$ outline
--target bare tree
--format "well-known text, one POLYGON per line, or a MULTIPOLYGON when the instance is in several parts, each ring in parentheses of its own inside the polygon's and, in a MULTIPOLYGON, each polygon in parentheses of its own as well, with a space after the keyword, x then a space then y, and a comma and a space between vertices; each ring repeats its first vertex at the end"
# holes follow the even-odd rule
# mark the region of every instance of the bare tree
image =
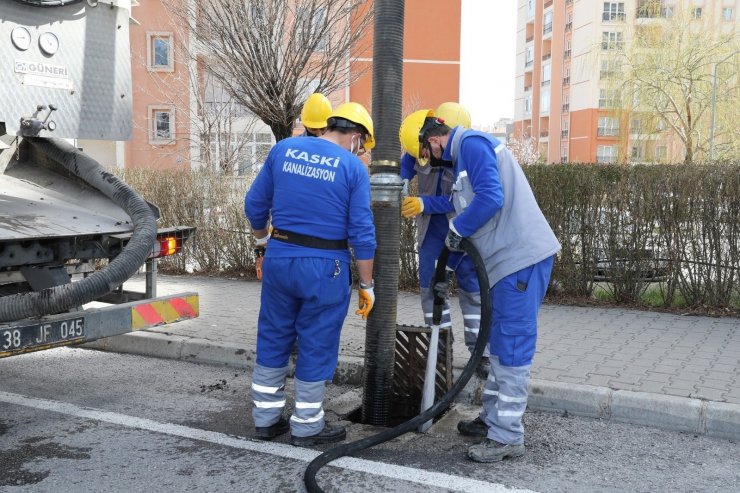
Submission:
MULTIPOLYGON (((183 19, 188 22, 199 52, 208 59, 208 69, 234 100, 247 108, 269 126, 277 140, 290 136, 305 97, 312 91, 327 93, 345 87, 362 74, 350 72, 350 50, 362 50, 360 43, 371 24, 372 6, 363 0, 270 0, 256 1, 208 0, 190 5, 179 11, 183 19)), ((178 1, 170 0, 172 8, 177 9, 178 1)))
MULTIPOLYGON (((159 104, 173 107, 177 113, 189 117, 180 119, 170 137, 173 145, 161 146, 163 156, 186 154, 196 167, 202 167, 230 175, 243 173, 245 148, 253 143, 246 138, 251 135, 254 117, 242 106, 233 100, 229 95, 214 79, 202 57, 189 45, 187 33, 179 17, 173 17, 169 25, 174 32, 174 45, 170 55, 174 57, 171 71, 147 71, 147 79, 152 85, 142 84, 137 88, 159 104)), ((147 60, 141 55, 132 61, 146 67, 147 60)), ((149 132, 148 126, 144 131, 149 132)))
MULTIPOLYGON (((713 85, 713 68, 715 63, 739 47, 740 39, 737 33, 719 34, 712 29, 710 24, 697 16, 695 11, 677 10, 669 16, 662 11, 655 14, 666 17, 663 21, 637 26, 629 47, 622 52, 622 76, 619 80, 623 121, 640 122, 641 129, 632 128, 630 133, 646 135, 660 133, 678 139, 685 150, 684 163, 690 163, 705 156, 709 141, 713 85)), ((725 120, 732 114, 735 122, 740 115, 737 103, 727 85, 730 72, 724 71, 725 76, 720 85, 726 89, 721 93, 717 92, 717 107, 722 113, 721 119, 725 120)), ((730 137, 725 131, 724 138, 730 137)))
POLYGON ((540 154, 536 140, 529 136, 521 135, 515 138, 511 138, 507 146, 518 161, 520 165, 542 164, 544 160, 540 154))

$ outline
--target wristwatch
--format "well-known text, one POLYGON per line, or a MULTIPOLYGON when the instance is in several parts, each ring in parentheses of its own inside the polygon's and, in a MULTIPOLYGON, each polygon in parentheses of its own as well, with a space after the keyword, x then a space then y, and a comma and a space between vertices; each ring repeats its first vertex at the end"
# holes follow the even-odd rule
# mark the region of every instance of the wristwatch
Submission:
POLYGON ((360 280, 359 284, 360 289, 370 289, 374 288, 374 279, 371 279, 370 283, 367 283, 367 284, 361 281, 360 280))

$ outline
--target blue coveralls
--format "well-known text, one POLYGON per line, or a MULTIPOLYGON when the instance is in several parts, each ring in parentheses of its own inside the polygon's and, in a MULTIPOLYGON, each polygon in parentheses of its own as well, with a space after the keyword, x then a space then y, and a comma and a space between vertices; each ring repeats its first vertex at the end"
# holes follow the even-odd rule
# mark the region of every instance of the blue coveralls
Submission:
POLYGON ((535 352, 537 333, 537 315, 548 285, 553 263, 553 257, 560 249, 560 245, 539 208, 522 169, 505 146, 490 135, 457 127, 450 134, 441 159, 454 161, 453 204, 458 215, 451 222, 460 235, 471 240, 484 260, 491 286, 492 322, 489 340, 491 368, 484 390, 481 418, 489 427, 488 438, 504 444, 522 444, 524 440, 522 417, 526 407, 531 364, 535 352))
MULTIPOLYGON (((449 228, 449 217, 454 216, 454 209, 450 197, 453 174, 451 168, 443 167, 420 166, 411 155, 404 153, 401 160, 400 178, 411 180, 416 176, 418 193, 424 205, 422 214, 416 217, 417 243, 419 250, 419 271, 421 302, 425 325, 430 326, 432 322, 434 294, 431 285, 434 276, 436 261, 444 246, 444 241, 449 228)), ((463 318, 465 344, 472 353, 476 342, 480 325, 480 291, 476 273, 470 259, 466 255, 452 252, 448 261, 448 267, 455 271, 459 289, 459 301, 463 318)), ((440 328, 451 327, 450 310, 446 299, 440 328)))
MULTIPOLYGON (((266 247, 257 340, 257 359, 252 378, 253 416, 256 428, 272 426, 281 418, 285 404, 284 388, 290 354, 297 339, 298 347, 295 375, 295 409, 290 419, 292 435, 299 437, 315 435, 324 428, 323 402, 325 393, 325 382, 332 379, 337 364, 340 333, 348 309, 351 291, 350 254, 348 249, 328 249, 307 247, 281 241, 273 234, 266 247)), ((294 137, 280 141, 273 147, 245 198, 245 213, 253 229, 265 229, 270 219, 274 228, 326 240, 347 240, 358 260, 373 259, 376 243, 371 206, 368 170, 358 158, 343 148, 325 139, 294 137)))

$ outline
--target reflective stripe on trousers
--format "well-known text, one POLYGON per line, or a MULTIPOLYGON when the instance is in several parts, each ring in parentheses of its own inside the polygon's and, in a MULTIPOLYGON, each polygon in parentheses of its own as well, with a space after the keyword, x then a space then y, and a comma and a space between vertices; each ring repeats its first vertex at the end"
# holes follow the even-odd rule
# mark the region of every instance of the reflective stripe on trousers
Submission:
POLYGON ((522 417, 526 409, 531 365, 515 367, 502 366, 497 356, 491 354, 490 359, 491 364, 489 374, 483 390, 483 409, 480 416, 489 428, 487 437, 501 443, 508 444, 524 444, 524 430, 522 422, 522 417))
POLYGON ((295 377, 296 406, 290 419, 291 431, 291 435, 299 437, 304 437, 314 435, 323 430, 325 423, 324 417, 323 402, 325 394, 325 381, 313 382, 305 382, 295 377))
MULTIPOLYGON (((480 309, 480 293, 470 293, 460 290, 458 291, 460 307, 463 315, 464 339, 466 347, 472 352, 476 342, 479 331, 481 318, 480 309)), ((431 326, 433 322, 433 306, 434 294, 432 288, 420 288, 421 302, 424 318, 424 322, 426 326, 431 326)), ((441 329, 452 326, 452 324, 448 300, 445 300, 442 315, 441 329)), ((487 349, 484 356, 488 355, 487 349)))
POLYGON ((270 368, 255 364, 252 376, 251 394, 253 402, 252 416, 256 427, 269 427, 276 423, 280 418, 283 412, 285 405, 285 380, 289 370, 288 366, 281 368, 270 368))

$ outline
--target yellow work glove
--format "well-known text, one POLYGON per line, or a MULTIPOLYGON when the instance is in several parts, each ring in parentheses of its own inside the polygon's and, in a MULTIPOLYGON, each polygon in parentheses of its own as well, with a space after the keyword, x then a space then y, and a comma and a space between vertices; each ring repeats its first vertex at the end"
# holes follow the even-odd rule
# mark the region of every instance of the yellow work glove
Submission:
POLYGON ((359 297, 359 309, 355 313, 362 316, 363 320, 366 320, 374 305, 375 298, 374 293, 374 281, 369 284, 359 283, 359 287, 358 291, 359 297))
POLYGON ((414 217, 419 214, 423 213, 424 205, 423 200, 419 197, 408 197, 403 200, 401 207, 401 213, 403 217, 408 218, 414 217))

